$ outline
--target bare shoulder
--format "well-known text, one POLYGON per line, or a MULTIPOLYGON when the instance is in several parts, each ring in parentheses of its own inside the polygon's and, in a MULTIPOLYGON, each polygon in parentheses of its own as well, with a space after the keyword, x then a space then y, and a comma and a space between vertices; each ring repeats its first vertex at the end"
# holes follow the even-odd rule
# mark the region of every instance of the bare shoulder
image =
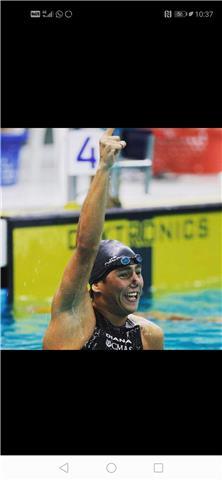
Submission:
POLYGON ((93 309, 91 300, 88 293, 83 300, 82 304, 74 305, 72 309, 61 308, 60 302, 57 301, 55 296, 52 303, 52 312, 51 319, 43 340, 43 350, 80 350, 93 334, 95 328, 96 322, 95 314, 93 309))
POLYGON ((141 335, 144 349, 147 350, 162 350, 163 348, 163 343, 164 337, 162 329, 158 326, 149 320, 143 317, 138 316, 133 314, 128 317, 142 327, 141 328, 141 335))
POLYGON ((158 326, 149 320, 145 318, 138 315, 132 314, 134 315, 129 315, 129 318, 140 325, 140 326, 144 328, 145 331, 150 332, 162 333, 162 329, 158 326))

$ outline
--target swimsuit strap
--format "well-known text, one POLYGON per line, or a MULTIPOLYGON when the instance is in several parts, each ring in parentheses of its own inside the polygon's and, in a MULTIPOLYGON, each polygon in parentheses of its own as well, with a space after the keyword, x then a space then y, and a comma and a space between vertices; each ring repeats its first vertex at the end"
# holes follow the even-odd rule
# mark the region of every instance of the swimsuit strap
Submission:
POLYGON ((94 310, 96 318, 96 323, 97 327, 104 328, 110 328, 115 329, 121 331, 121 329, 123 330, 130 329, 140 326, 137 324, 132 320, 128 318, 127 319, 125 325, 119 326, 114 325, 108 320, 99 312, 95 309, 94 310))

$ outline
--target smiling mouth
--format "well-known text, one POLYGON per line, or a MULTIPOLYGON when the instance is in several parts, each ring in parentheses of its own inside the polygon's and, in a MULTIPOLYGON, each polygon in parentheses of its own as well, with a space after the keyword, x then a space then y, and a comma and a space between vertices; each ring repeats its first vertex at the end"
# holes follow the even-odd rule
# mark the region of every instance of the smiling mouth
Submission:
POLYGON ((133 293, 131 292, 125 295, 124 296, 124 297, 128 302, 133 303, 137 302, 139 298, 140 297, 139 292, 135 292, 133 293))

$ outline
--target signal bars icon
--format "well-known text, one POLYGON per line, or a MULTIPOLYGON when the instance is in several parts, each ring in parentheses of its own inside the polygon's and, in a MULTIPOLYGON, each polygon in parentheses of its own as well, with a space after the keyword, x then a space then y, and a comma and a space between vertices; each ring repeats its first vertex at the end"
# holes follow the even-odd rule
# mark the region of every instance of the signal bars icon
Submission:
POLYGON ((53 11, 50 11, 48 14, 47 11, 42 11, 42 16, 45 17, 53 17, 53 11))

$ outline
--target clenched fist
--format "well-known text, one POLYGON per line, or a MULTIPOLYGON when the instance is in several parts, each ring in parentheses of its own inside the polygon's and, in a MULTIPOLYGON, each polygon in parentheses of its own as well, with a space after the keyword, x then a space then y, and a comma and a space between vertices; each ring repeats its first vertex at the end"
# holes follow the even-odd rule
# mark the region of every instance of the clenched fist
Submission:
POLYGON ((113 136, 113 131, 114 133, 115 128, 108 128, 105 132, 101 138, 100 143, 100 165, 104 166, 109 169, 112 167, 119 152, 126 146, 126 142, 121 140, 119 136, 113 136))

